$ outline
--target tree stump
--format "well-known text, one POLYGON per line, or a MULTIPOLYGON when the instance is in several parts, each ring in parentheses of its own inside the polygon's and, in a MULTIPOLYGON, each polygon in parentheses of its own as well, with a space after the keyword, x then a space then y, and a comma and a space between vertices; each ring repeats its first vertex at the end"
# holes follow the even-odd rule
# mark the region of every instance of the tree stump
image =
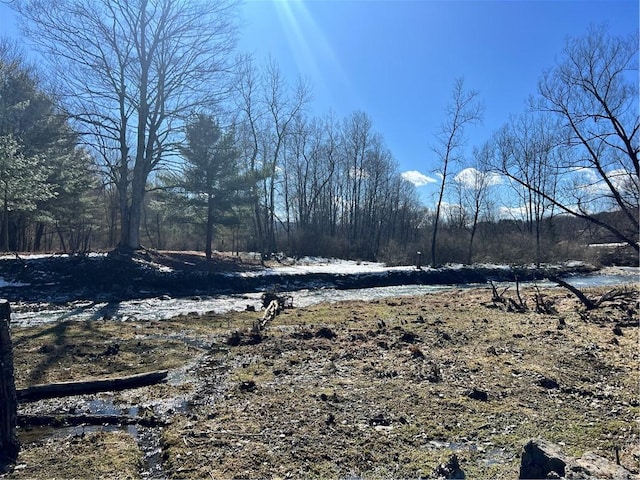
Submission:
POLYGON ((0 299, 0 471, 4 470, 4 466, 13 463, 17 458, 19 446, 16 434, 17 414, 17 404, 14 375, 13 352, 10 334, 10 305, 8 301, 0 299))

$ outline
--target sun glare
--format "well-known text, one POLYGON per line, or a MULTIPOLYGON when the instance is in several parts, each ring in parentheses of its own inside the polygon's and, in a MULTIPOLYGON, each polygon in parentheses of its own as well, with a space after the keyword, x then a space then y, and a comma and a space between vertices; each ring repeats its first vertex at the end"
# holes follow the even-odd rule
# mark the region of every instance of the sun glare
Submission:
POLYGON ((318 26, 306 4, 303 0, 283 0, 274 2, 279 21, 282 29, 286 36, 290 50, 295 60, 299 74, 312 80, 316 92, 332 98, 335 92, 331 92, 328 86, 327 76, 331 75, 333 79, 338 78, 346 91, 352 92, 349 80, 324 32, 318 26))

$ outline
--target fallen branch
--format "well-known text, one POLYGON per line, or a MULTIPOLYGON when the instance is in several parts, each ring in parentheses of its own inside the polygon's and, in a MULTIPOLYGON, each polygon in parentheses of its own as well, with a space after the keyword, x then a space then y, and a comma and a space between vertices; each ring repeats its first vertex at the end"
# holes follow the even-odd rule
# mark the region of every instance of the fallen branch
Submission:
POLYGON ((526 303, 521 296, 518 278, 515 279, 516 285, 516 292, 518 300, 517 302, 511 298, 505 298, 504 293, 508 290, 509 286, 505 287, 500 294, 492 281, 489 282, 492 288, 492 300, 497 307, 496 304, 500 304, 502 309, 511 312, 523 313, 527 311, 526 303))
POLYGON ((47 398, 52 398, 95 393, 109 391, 117 391, 151 385, 166 381, 167 370, 139 374, 116 378, 92 380, 88 381, 55 383, 31 386, 23 389, 17 389, 17 398, 19 403, 24 402, 32 402, 47 398))
POLYGON ((598 306, 605 302, 610 301, 614 301, 619 299, 628 300, 635 300, 637 296, 637 292, 632 290, 620 289, 614 289, 608 292, 607 292, 601 296, 601 298, 594 303, 598 306))
POLYGON ((550 276, 549 280, 556 283, 561 286, 567 289, 571 292, 580 300, 587 310, 591 310, 596 309, 598 305, 587 297, 580 290, 555 276, 550 276))
POLYGON ((167 422, 155 416, 147 416, 141 417, 125 415, 93 415, 89 414, 67 415, 36 415, 20 414, 18 417, 18 426, 23 427, 32 426, 49 426, 58 428, 63 427, 85 425, 138 425, 151 427, 162 426, 167 426, 167 422))
POLYGON ((254 334, 258 334, 266 328, 267 324, 277 316, 280 312, 286 308, 292 308, 292 297, 280 296, 273 292, 265 292, 262 296, 263 307, 265 307, 265 312, 260 322, 253 325, 253 330, 254 334))
POLYGON ((538 313, 552 315, 557 313, 557 311, 552 300, 546 299, 544 294, 541 293, 537 285, 535 287, 536 292, 534 298, 536 305, 536 312, 538 313))
POLYGON ((509 286, 505 287, 502 291, 501 293, 498 293, 497 289, 493 282, 494 281, 489 281, 490 284, 492 288, 492 301, 495 302, 501 303, 505 303, 505 301, 503 297, 504 293, 509 289, 509 286))
POLYGON ((518 278, 516 276, 515 280, 516 284, 516 290, 518 301, 517 307, 519 312, 523 312, 527 310, 527 306, 525 301, 523 299, 520 292, 520 287, 518 278))
POLYGON ((274 299, 269 304, 266 309, 260 324, 260 330, 264 329, 269 321, 273 320, 280 311, 280 306, 278 300, 274 299))

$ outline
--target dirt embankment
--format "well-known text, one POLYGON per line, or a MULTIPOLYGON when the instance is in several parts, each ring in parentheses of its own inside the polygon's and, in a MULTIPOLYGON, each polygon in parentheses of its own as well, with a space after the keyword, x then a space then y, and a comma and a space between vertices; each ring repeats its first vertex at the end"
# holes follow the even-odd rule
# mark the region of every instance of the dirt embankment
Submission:
MULTIPOLYGON (((259 311, 216 315, 187 315, 167 321, 129 322, 100 321, 14 329, 17 386, 167 368, 172 370, 170 383, 97 397, 126 412, 134 408, 138 415, 159 415, 169 423, 156 431, 156 474, 170 478, 416 478, 432 476, 440 464, 455 453, 467 478, 517 479, 520 451, 529 438, 543 438, 563 445, 569 454, 580 455, 588 450, 615 461, 615 447, 619 448, 621 464, 636 472, 640 469, 638 419, 640 415, 637 287, 624 298, 603 304, 589 313, 565 290, 523 290, 519 300, 511 289, 503 294, 529 307, 522 313, 507 311, 502 303, 493 301, 491 288, 461 290, 398 300, 328 304, 286 310, 271 322, 261 336, 250 333, 251 326, 261 315, 259 311), (535 295, 542 293, 551 314, 534 313, 535 295)), ((43 478, 77 476, 89 460, 96 477, 138 478, 144 472, 148 449, 136 434, 124 427, 113 431, 67 431, 64 435, 48 436, 37 430, 21 429, 22 449, 16 470, 7 478, 43 478)), ((95 397, 73 397, 68 399, 43 401, 21 406, 21 412, 70 414, 89 408, 95 397)), ((604 290, 588 290, 588 295, 598 299, 604 290)))

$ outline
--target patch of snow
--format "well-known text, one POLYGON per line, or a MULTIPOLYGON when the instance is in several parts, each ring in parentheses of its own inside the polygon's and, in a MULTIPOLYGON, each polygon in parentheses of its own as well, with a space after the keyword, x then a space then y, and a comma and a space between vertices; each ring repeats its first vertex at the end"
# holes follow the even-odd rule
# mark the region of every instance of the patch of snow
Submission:
POLYGON ((28 286, 30 285, 25 283, 19 282, 9 282, 4 279, 5 278, 0 277, 0 288, 7 287, 21 287, 28 286))
MULTIPOLYGON (((5 260, 18 258, 25 261, 51 258, 55 257, 60 258, 69 258, 71 255, 64 253, 22 253, 18 254, 14 253, 4 253, 0 255, 0 260, 5 260)), ((91 252, 85 255, 91 258, 104 257, 108 256, 106 252, 91 252)))
POLYGON ((360 274, 377 274, 386 273, 392 271, 410 271, 415 270, 415 266, 386 267, 384 263, 328 259, 315 257, 305 257, 290 265, 273 266, 258 270, 245 272, 235 273, 231 275, 239 275, 243 277, 255 277, 275 275, 297 275, 320 274, 335 274, 339 275, 360 274))
POLYGON ((507 264, 495 264, 483 263, 473 264, 473 268, 495 269, 509 271, 507 270, 511 270, 511 266, 507 264))
POLYGON ((628 244, 623 242, 621 243, 598 243, 588 244, 587 246, 590 248, 613 248, 624 247, 628 245, 628 244))
POLYGON ((0 255, 0 260, 14 259, 18 258, 22 260, 33 260, 49 258, 56 257, 62 258, 66 258, 70 255, 66 254, 21 254, 9 253, 0 255))
POLYGON ((460 270, 464 268, 465 266, 466 265, 459 263, 455 263, 457 264, 447 264, 446 267, 452 270, 460 270))
POLYGON ((582 261, 578 261, 574 260, 575 261, 568 261, 564 263, 565 266, 573 268, 577 267, 581 267, 586 265, 586 263, 582 261))
POLYGON ((143 266, 150 269, 165 273, 171 273, 175 270, 170 267, 159 264, 154 262, 148 261, 138 258, 133 258, 133 261, 143 266))

